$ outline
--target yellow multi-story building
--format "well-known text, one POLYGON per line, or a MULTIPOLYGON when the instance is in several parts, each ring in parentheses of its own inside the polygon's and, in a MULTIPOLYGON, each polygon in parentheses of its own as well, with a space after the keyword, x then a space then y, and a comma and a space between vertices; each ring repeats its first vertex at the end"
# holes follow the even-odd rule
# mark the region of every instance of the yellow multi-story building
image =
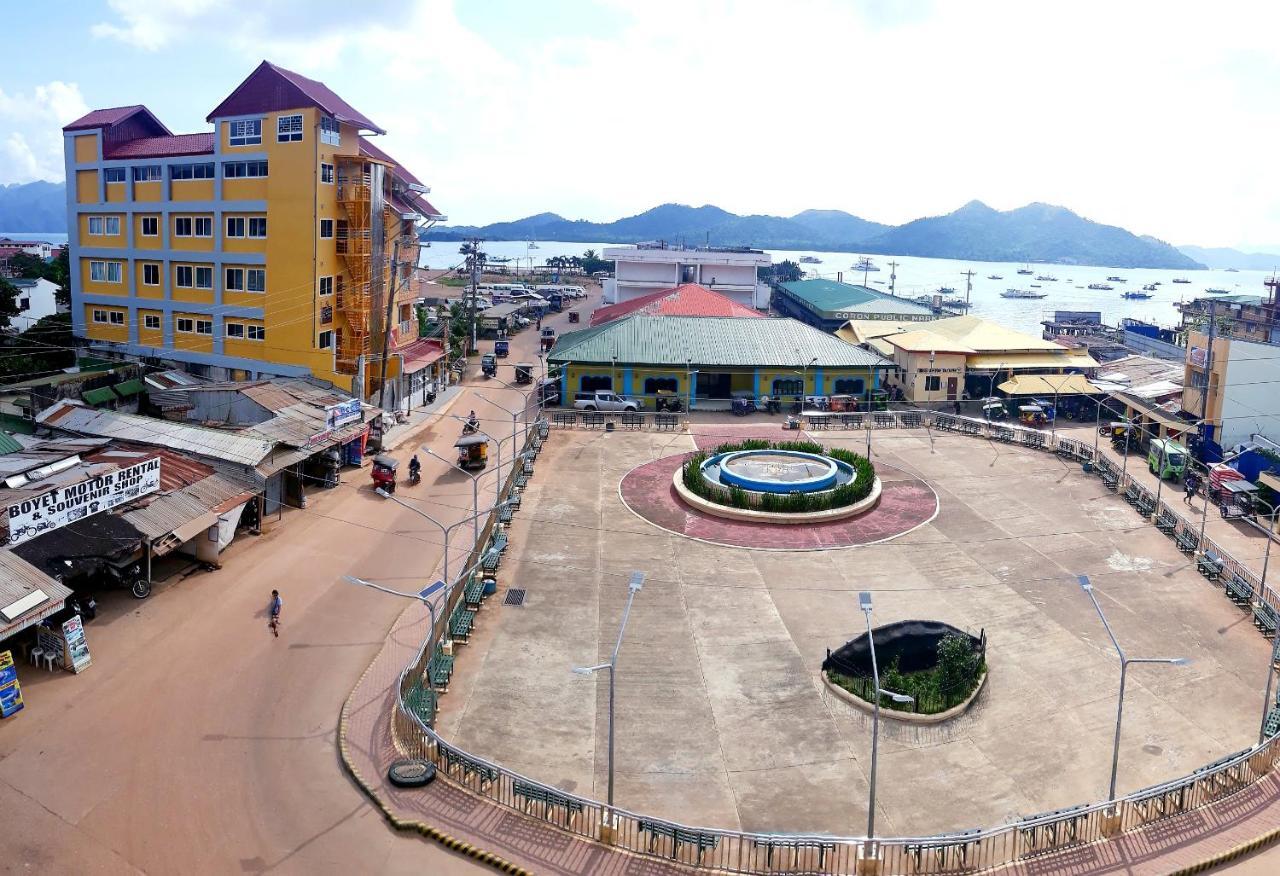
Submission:
POLYGON ((418 341, 409 283, 418 258, 418 228, 443 218, 424 197, 427 191, 417 178, 363 135, 386 133, 323 84, 264 62, 207 116, 213 132, 174 135, 143 105, 96 110, 64 128, 74 332, 100 353, 172 364, 219 379, 313 375, 368 397, 378 388, 384 351, 395 392, 407 392, 409 373, 436 358, 427 344, 418 341), (392 299, 390 332, 386 328, 388 295, 392 299))

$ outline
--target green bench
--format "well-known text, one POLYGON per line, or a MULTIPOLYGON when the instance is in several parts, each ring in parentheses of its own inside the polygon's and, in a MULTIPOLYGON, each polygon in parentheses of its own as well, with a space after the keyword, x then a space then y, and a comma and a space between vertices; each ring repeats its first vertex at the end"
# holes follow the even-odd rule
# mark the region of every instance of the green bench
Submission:
POLYGON ((1155 513, 1156 507, 1156 502, 1153 496, 1152 496, 1144 490, 1137 501, 1134 506, 1141 516, 1149 518, 1155 513))
POLYGON ((534 471, 534 460, 526 456, 523 461, 523 474, 528 475, 532 475, 534 471))
POLYGON ((1176 546, 1183 552, 1187 554, 1193 554, 1197 548, 1199 540, 1197 536, 1185 528, 1177 533, 1175 540, 1176 546))
POLYGON ((1167 508, 1161 510, 1155 522, 1157 530, 1167 535, 1173 535, 1177 527, 1177 518, 1167 508))
POLYGON ((1025 432, 1022 433, 1022 441, 1023 445, 1039 449, 1044 447, 1045 443, 1045 436, 1038 432, 1025 432))
POLYGON ((905 428, 919 428, 922 424, 922 415, 918 412, 905 412, 900 415, 901 424, 905 428))
POLYGON ((411 714, 417 717, 428 726, 432 726, 436 712, 437 700, 436 694, 429 687, 423 686, 420 682, 413 685, 404 697, 404 706, 411 714))
POLYGON ((522 490, 527 486, 529 478, 527 474, 521 473, 516 476, 514 483, 515 487, 522 490))
POLYGON ((496 781, 500 774, 498 769, 482 762, 442 744, 438 744, 439 754, 445 759, 447 769, 459 769, 464 779, 471 774, 478 777, 482 785, 496 781))
POLYGON ((1268 713, 1263 725, 1263 733, 1264 737, 1269 737, 1273 736, 1280 731, 1280 708, 1273 708, 1268 713))
POLYGON ((664 430, 668 431, 677 429, 678 423, 678 418, 676 414, 662 413, 656 413, 654 419, 655 429, 662 431, 664 430))
POLYGON ((717 849, 720 837, 715 834, 678 827, 664 822, 643 819, 638 821, 639 832, 650 834, 649 851, 653 851, 658 841, 663 838, 671 839, 671 859, 675 859, 681 846, 695 846, 697 850, 697 859, 700 864, 705 851, 717 849))
POLYGON ((450 619, 450 638, 466 643, 469 639, 470 634, 473 629, 476 611, 459 606, 454 612, 450 619))
POLYGON ((445 687, 450 681, 454 666, 454 656, 437 652, 428 665, 428 672, 432 684, 439 688, 445 687))
POLYGON ((510 523, 513 517, 515 509, 509 505, 504 505, 499 509, 498 518, 499 522, 505 525, 510 523))
POLYGON ((543 804, 543 818, 550 821, 551 809, 562 810, 566 828, 574 816, 584 811, 584 803, 570 796, 529 782, 513 781, 513 795, 523 800, 523 809, 527 814, 530 804, 543 804))
POLYGON ((1196 558, 1197 571, 1209 580, 1215 582, 1219 580, 1222 574, 1224 566, 1223 560, 1217 554, 1212 551, 1207 551, 1196 558))
POLYGON ((518 490, 512 490, 510 494, 507 498, 508 506, 517 510, 520 508, 522 500, 522 493, 518 490))
POLYGON ((501 552, 491 547, 484 555, 482 559, 481 566, 482 571, 486 574, 491 575, 495 574, 499 566, 501 559, 501 552))
POLYGON ((576 412, 554 412, 553 417, 554 424, 561 427, 572 427, 576 425, 577 420, 577 416, 576 412))
POLYGON ((482 578, 473 574, 469 579, 464 589, 464 602, 469 606, 477 606, 481 604, 483 600, 483 596, 484 582, 482 578))
POLYGON ((904 852, 913 862, 917 872, 927 872, 926 868, 935 867, 940 871, 951 868, 968 869, 968 856, 971 850, 976 848, 979 838, 980 830, 973 829, 950 835, 940 835, 923 838, 923 842, 904 844, 904 852), (932 863, 927 858, 933 858, 932 863))
POLYGON ((491 543, 491 550, 495 550, 500 553, 505 551, 508 544, 508 537, 504 531, 500 531, 494 534, 491 543))
POLYGON ((1104 469, 1099 469, 1102 481, 1107 489, 1112 492, 1116 492, 1118 488, 1119 478, 1119 474, 1109 467, 1104 469))
POLYGON ((1260 601, 1254 605, 1252 612, 1254 625, 1262 632, 1269 637, 1274 636, 1277 628, 1277 612, 1268 602, 1260 601))
POLYGON ((841 422, 844 429, 860 429, 863 425, 863 418, 862 414, 853 413, 851 414, 841 414, 841 422))
POLYGON ((1131 482, 1126 489, 1123 495, 1124 500, 1131 505, 1136 505, 1141 496, 1141 487, 1135 482, 1131 482))
POLYGON ((1251 603, 1254 592, 1252 585, 1237 573, 1233 572, 1225 581, 1225 594, 1240 607, 1246 607, 1251 603))
MULTIPOLYGON (((755 839, 752 843, 754 849, 766 849, 766 867, 772 870, 774 853, 779 850, 792 852, 790 870, 800 870, 800 859, 803 853, 811 854, 816 851, 816 869, 822 871, 825 866, 825 859, 828 852, 834 853, 836 843, 819 840, 780 838, 755 839)), ((787 865, 780 863, 780 867, 785 869, 787 865)))

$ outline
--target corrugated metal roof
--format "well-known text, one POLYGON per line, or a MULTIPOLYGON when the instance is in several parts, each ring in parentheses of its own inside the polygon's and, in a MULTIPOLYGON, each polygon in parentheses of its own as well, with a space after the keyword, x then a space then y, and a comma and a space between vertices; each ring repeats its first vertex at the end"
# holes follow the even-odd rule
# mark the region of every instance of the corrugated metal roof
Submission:
POLYGON ((103 404, 114 403, 118 399, 109 386, 82 390, 81 395, 82 400, 92 405, 99 405, 103 404))
POLYGON ((39 590, 49 597, 8 622, 0 615, 0 637, 22 629, 37 619, 58 610, 72 594, 71 590, 24 559, 8 550, 0 550, 0 607, 7 607, 39 590))
POLYGON ((1081 374, 1020 374, 998 385, 998 389, 1010 395, 1030 395, 1051 397, 1056 394, 1083 394, 1092 395, 1101 393, 1081 374))
POLYGON ((63 400, 51 406, 36 417, 37 422, 53 428, 168 448, 237 463, 251 467, 256 465, 272 450, 272 443, 262 438, 238 433, 231 433, 136 415, 92 409, 63 400))
POLYGON ((821 279, 786 282, 780 286, 793 297, 808 304, 811 310, 824 315, 839 312, 926 314, 933 312, 928 308, 864 286, 821 279))
POLYGON ((204 479, 171 493, 156 498, 145 507, 126 512, 123 517, 148 539, 156 539, 175 531, 194 521, 217 513, 251 498, 255 494, 240 484, 212 473, 204 479))
POLYGON ((219 117, 239 115, 316 106, 338 119, 352 123, 362 130, 370 130, 382 135, 386 132, 355 109, 322 83, 305 77, 264 60, 224 101, 209 114, 207 122, 219 117))
POLYGON ((819 367, 887 367, 892 364, 881 356, 845 342, 800 321, 786 318, 744 319, 728 317, 653 317, 636 315, 589 329, 561 335, 548 357, 549 362, 613 363, 677 366, 797 367, 815 357, 819 367))
POLYGON ((114 148, 104 158, 111 159, 162 157, 210 154, 214 153, 214 134, 210 132, 139 138, 122 143, 114 148))
POLYGON ((178 386, 192 386, 207 383, 207 380, 177 369, 153 373, 145 375, 144 379, 146 383, 159 389, 166 389, 178 386))
POLYGON ((591 314, 590 325, 597 326, 633 314, 660 316, 717 316, 751 318, 763 318, 764 314, 699 284, 687 283, 669 289, 661 290, 630 300, 599 308, 591 314))
POLYGON ((24 446, 6 432, 0 432, 0 455, 6 455, 12 453, 21 451, 24 446))
POLYGON ((64 131, 86 130, 112 126, 120 123, 136 114, 141 113, 145 115, 146 119, 164 133, 168 133, 168 129, 143 105, 130 105, 121 107, 94 110, 65 126, 64 131))

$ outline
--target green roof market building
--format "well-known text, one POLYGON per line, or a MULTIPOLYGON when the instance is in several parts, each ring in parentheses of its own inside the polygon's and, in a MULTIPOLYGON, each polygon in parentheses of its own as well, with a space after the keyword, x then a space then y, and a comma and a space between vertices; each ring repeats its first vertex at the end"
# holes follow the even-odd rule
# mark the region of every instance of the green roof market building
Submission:
POLYGON ((562 404, 572 405, 575 393, 608 390, 646 399, 646 409, 653 410, 658 393, 678 396, 688 407, 708 410, 727 409, 734 397, 758 398, 769 394, 789 401, 800 395, 863 394, 879 388, 892 363, 876 353, 857 347, 804 323, 786 318, 682 317, 637 315, 560 336, 547 358, 548 370, 559 368, 562 404))
POLYGON ((891 320, 899 323, 913 321, 925 322, 937 318, 932 310, 922 305, 863 286, 822 279, 813 279, 785 283, 775 287, 772 303, 775 310, 786 316, 800 320, 826 332, 834 332, 850 320, 891 320))

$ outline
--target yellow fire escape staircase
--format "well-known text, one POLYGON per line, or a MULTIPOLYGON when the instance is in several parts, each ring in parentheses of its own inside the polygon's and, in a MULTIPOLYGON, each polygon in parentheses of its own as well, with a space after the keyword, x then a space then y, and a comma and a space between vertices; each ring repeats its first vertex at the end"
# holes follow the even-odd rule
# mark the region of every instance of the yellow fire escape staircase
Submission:
POLYGON ((366 162, 356 157, 338 157, 338 181, 337 198, 348 218, 337 223, 335 238, 337 252, 344 260, 350 282, 338 297, 337 308, 344 318, 346 326, 337 349, 337 367, 340 373, 355 374, 358 357, 367 355, 371 352, 370 323, 371 284, 373 276, 371 226, 371 177, 366 162))

